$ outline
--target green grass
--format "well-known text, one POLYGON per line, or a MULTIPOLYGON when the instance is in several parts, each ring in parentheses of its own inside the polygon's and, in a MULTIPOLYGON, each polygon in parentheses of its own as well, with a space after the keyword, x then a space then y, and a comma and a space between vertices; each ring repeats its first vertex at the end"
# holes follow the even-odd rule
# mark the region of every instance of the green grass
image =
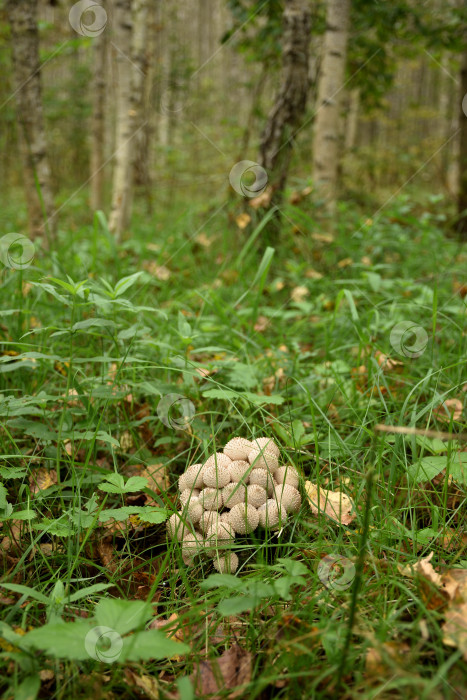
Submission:
MULTIPOLYGON (((466 252, 447 235, 448 208, 437 197, 419 202, 404 194, 373 217, 373 210, 342 203, 333 224, 312 204, 287 205, 280 238, 268 252, 258 212, 245 232, 235 228, 233 205, 219 201, 203 207, 182 202, 149 220, 141 211, 124 243, 116 247, 102 218, 81 225, 79 201, 67 210, 57 244, 47 251, 39 248, 31 268, 1 271, 0 414, 2 542, 0 548, 4 584, 28 585, 35 593, 2 588, 0 687, 6 697, 91 697, 101 685, 108 696, 140 697, 124 670, 154 677, 161 697, 192 697, 187 678, 206 656, 213 659, 236 642, 252 655, 252 671, 244 697, 461 698, 467 675, 461 651, 442 643, 443 610, 431 605, 418 582, 401 571, 434 550, 433 564, 441 570, 467 567, 465 538, 466 490, 458 455, 466 442, 374 431, 378 423, 465 434, 465 414, 446 423, 436 411, 447 398, 465 400, 466 304, 454 285, 465 281, 466 252), (235 435, 273 436, 281 447, 282 463, 293 463, 307 480, 350 495, 357 504, 356 518, 348 527, 312 514, 306 502, 282 533, 239 538, 240 567, 234 579, 215 579, 209 559, 186 569, 178 546, 166 539, 163 519, 176 509, 177 479, 188 463, 198 462, 235 435), (91 658, 80 645, 52 649, 43 638, 34 647, 19 646, 20 634, 65 620, 115 619, 99 605, 116 598, 148 601, 133 627, 137 656, 110 665, 91 658), (165 621, 172 614, 185 637, 186 653, 170 658, 148 658, 141 630, 151 615, 165 621), (127 478, 156 463, 165 467, 171 484, 167 492, 139 486, 129 493, 104 490, 112 471, 127 478), (159 401, 168 394, 181 394, 195 407, 187 429, 170 428, 158 415, 159 401), (343 590, 323 585, 317 570, 324 555, 344 557, 353 574, 343 590), (425 330, 418 356, 407 356, 417 337, 408 335, 404 352, 391 346, 391 330, 405 320, 425 330), (433 479, 423 479, 417 466, 423 458, 444 456, 456 478, 450 481, 432 459, 433 479), (108 529, 107 510, 130 507, 146 509, 108 529), (56 482, 34 489, 40 467, 42 478, 56 474, 56 482), (402 364, 383 368, 379 352, 402 364), (333 235, 333 243, 312 235, 333 235), (376 671, 369 662, 378 655, 376 671)), ((15 231, 14 210, 4 213, 4 226, 15 231)))

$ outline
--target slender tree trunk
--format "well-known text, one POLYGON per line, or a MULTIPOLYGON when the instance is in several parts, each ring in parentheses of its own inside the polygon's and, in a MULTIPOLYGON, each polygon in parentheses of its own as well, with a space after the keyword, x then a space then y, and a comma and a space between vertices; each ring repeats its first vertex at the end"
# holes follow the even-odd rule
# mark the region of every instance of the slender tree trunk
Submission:
POLYGON ((349 28, 350 0, 327 0, 326 27, 323 48, 323 56, 318 87, 317 111, 315 120, 313 158, 313 175, 315 186, 319 193, 324 199, 327 205, 332 209, 335 203, 337 195, 338 168, 339 162, 339 134, 341 91, 344 85, 347 54, 347 47, 349 28))
POLYGON ((130 61, 131 57, 132 17, 131 13, 132 5, 132 0, 113 0, 113 15, 115 62, 117 77, 116 100, 115 150, 112 193, 112 202, 109 220, 109 228, 115 235, 118 241, 127 223, 128 194, 131 183, 131 124, 130 110, 132 65, 130 61))
POLYGON ((93 39, 93 99, 91 133, 91 155, 90 159, 91 177, 90 205, 93 210, 103 209, 104 164, 105 158, 105 116, 107 64, 107 34, 105 31, 93 39))
POLYGON ((44 233, 53 236, 55 229, 55 212, 51 180, 51 173, 48 159, 42 105, 39 54, 39 38, 37 22, 37 0, 8 0, 7 5, 8 18, 11 28, 14 77, 20 141, 22 156, 25 192, 27 203, 30 233, 32 237, 44 233))
POLYGON ((457 229, 463 239, 467 241, 467 96, 467 45, 465 45, 461 67, 459 104, 460 102, 459 122, 460 143, 459 150, 459 177, 458 200, 458 214, 457 229))
POLYGON ((305 111, 309 84, 309 48, 311 25, 311 14, 309 0, 286 0, 283 18, 284 24, 281 85, 261 138, 260 151, 260 164, 267 172, 269 184, 272 188, 274 200, 279 202, 286 184, 296 129, 301 125, 305 111))
POLYGON ((346 152, 353 150, 356 144, 357 139, 360 99, 360 92, 358 88, 352 89, 349 94, 349 106, 348 113, 345 125, 345 148, 346 152))
POLYGON ((130 97, 130 136, 132 140, 131 147, 130 181, 126 206, 126 216, 125 227, 130 223, 135 181, 138 164, 138 155, 142 149, 142 145, 145 141, 145 133, 144 128, 147 123, 144 108, 144 91, 147 73, 147 45, 148 11, 149 0, 133 0, 134 5, 133 14, 133 30, 131 60, 132 64, 132 73, 130 97))

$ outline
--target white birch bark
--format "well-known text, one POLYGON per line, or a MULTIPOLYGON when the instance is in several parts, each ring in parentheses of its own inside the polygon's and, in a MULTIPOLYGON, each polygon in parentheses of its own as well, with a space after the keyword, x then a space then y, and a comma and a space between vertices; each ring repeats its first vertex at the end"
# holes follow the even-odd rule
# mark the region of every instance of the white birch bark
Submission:
POLYGON ((344 86, 349 28, 350 0, 327 0, 326 29, 323 45, 323 55, 318 86, 317 110, 314 127, 313 168, 313 175, 314 183, 319 195, 323 197, 327 205, 332 208, 336 200, 340 150, 339 139, 341 92, 344 86))

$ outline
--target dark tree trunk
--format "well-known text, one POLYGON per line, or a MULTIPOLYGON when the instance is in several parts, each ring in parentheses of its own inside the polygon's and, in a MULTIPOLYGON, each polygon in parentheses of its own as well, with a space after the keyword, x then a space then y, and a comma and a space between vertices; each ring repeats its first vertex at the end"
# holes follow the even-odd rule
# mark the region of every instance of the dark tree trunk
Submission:
POLYGON ((279 203, 286 184, 296 129, 301 125, 305 111, 309 84, 308 68, 309 64, 309 48, 311 25, 310 3, 306 0, 286 0, 283 18, 284 23, 282 68, 281 85, 261 138, 260 153, 260 164, 267 171, 269 185, 272 189, 272 203, 279 203))

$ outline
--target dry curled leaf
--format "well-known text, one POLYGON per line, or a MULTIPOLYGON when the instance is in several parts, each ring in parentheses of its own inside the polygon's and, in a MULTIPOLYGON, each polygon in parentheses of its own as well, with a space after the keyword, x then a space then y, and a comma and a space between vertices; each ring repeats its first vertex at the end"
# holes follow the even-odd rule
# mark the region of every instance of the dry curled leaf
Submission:
POLYGON ((248 213, 244 212, 243 212, 236 217, 236 223, 238 227, 238 228, 242 230, 246 228, 251 221, 251 217, 248 213))
POLYGON ((45 467, 41 467, 38 469, 33 471, 29 478, 30 489, 33 496, 42 491, 56 484, 57 484, 57 474, 55 469, 48 469, 45 467))
POLYGON ((223 697, 226 690, 237 690, 228 694, 229 698, 234 698, 242 696, 245 690, 245 685, 251 680, 251 653, 241 648, 238 644, 234 644, 218 658, 201 662, 193 673, 191 677, 195 687, 195 691, 199 696, 204 697, 211 695, 217 698, 222 691, 223 697))
POLYGON ((317 485, 309 481, 305 481, 305 489, 312 512, 316 515, 323 513, 335 521, 343 525, 349 525, 356 517, 354 501, 344 493, 337 491, 332 491, 321 488, 317 485))
POLYGON ((291 295, 291 299, 295 302, 299 303, 305 299, 309 294, 309 290, 304 286, 297 286, 292 290, 291 295))
POLYGON ((458 399, 448 399, 433 411, 433 415, 436 416, 439 421, 444 422, 448 422, 452 419, 457 422, 462 416, 463 410, 463 406, 462 402, 458 399))
POLYGON ((445 617, 445 622, 442 627, 443 633, 443 642, 450 646, 457 647, 463 654, 464 659, 467 661, 467 602, 457 606, 451 606, 447 611, 445 617))

